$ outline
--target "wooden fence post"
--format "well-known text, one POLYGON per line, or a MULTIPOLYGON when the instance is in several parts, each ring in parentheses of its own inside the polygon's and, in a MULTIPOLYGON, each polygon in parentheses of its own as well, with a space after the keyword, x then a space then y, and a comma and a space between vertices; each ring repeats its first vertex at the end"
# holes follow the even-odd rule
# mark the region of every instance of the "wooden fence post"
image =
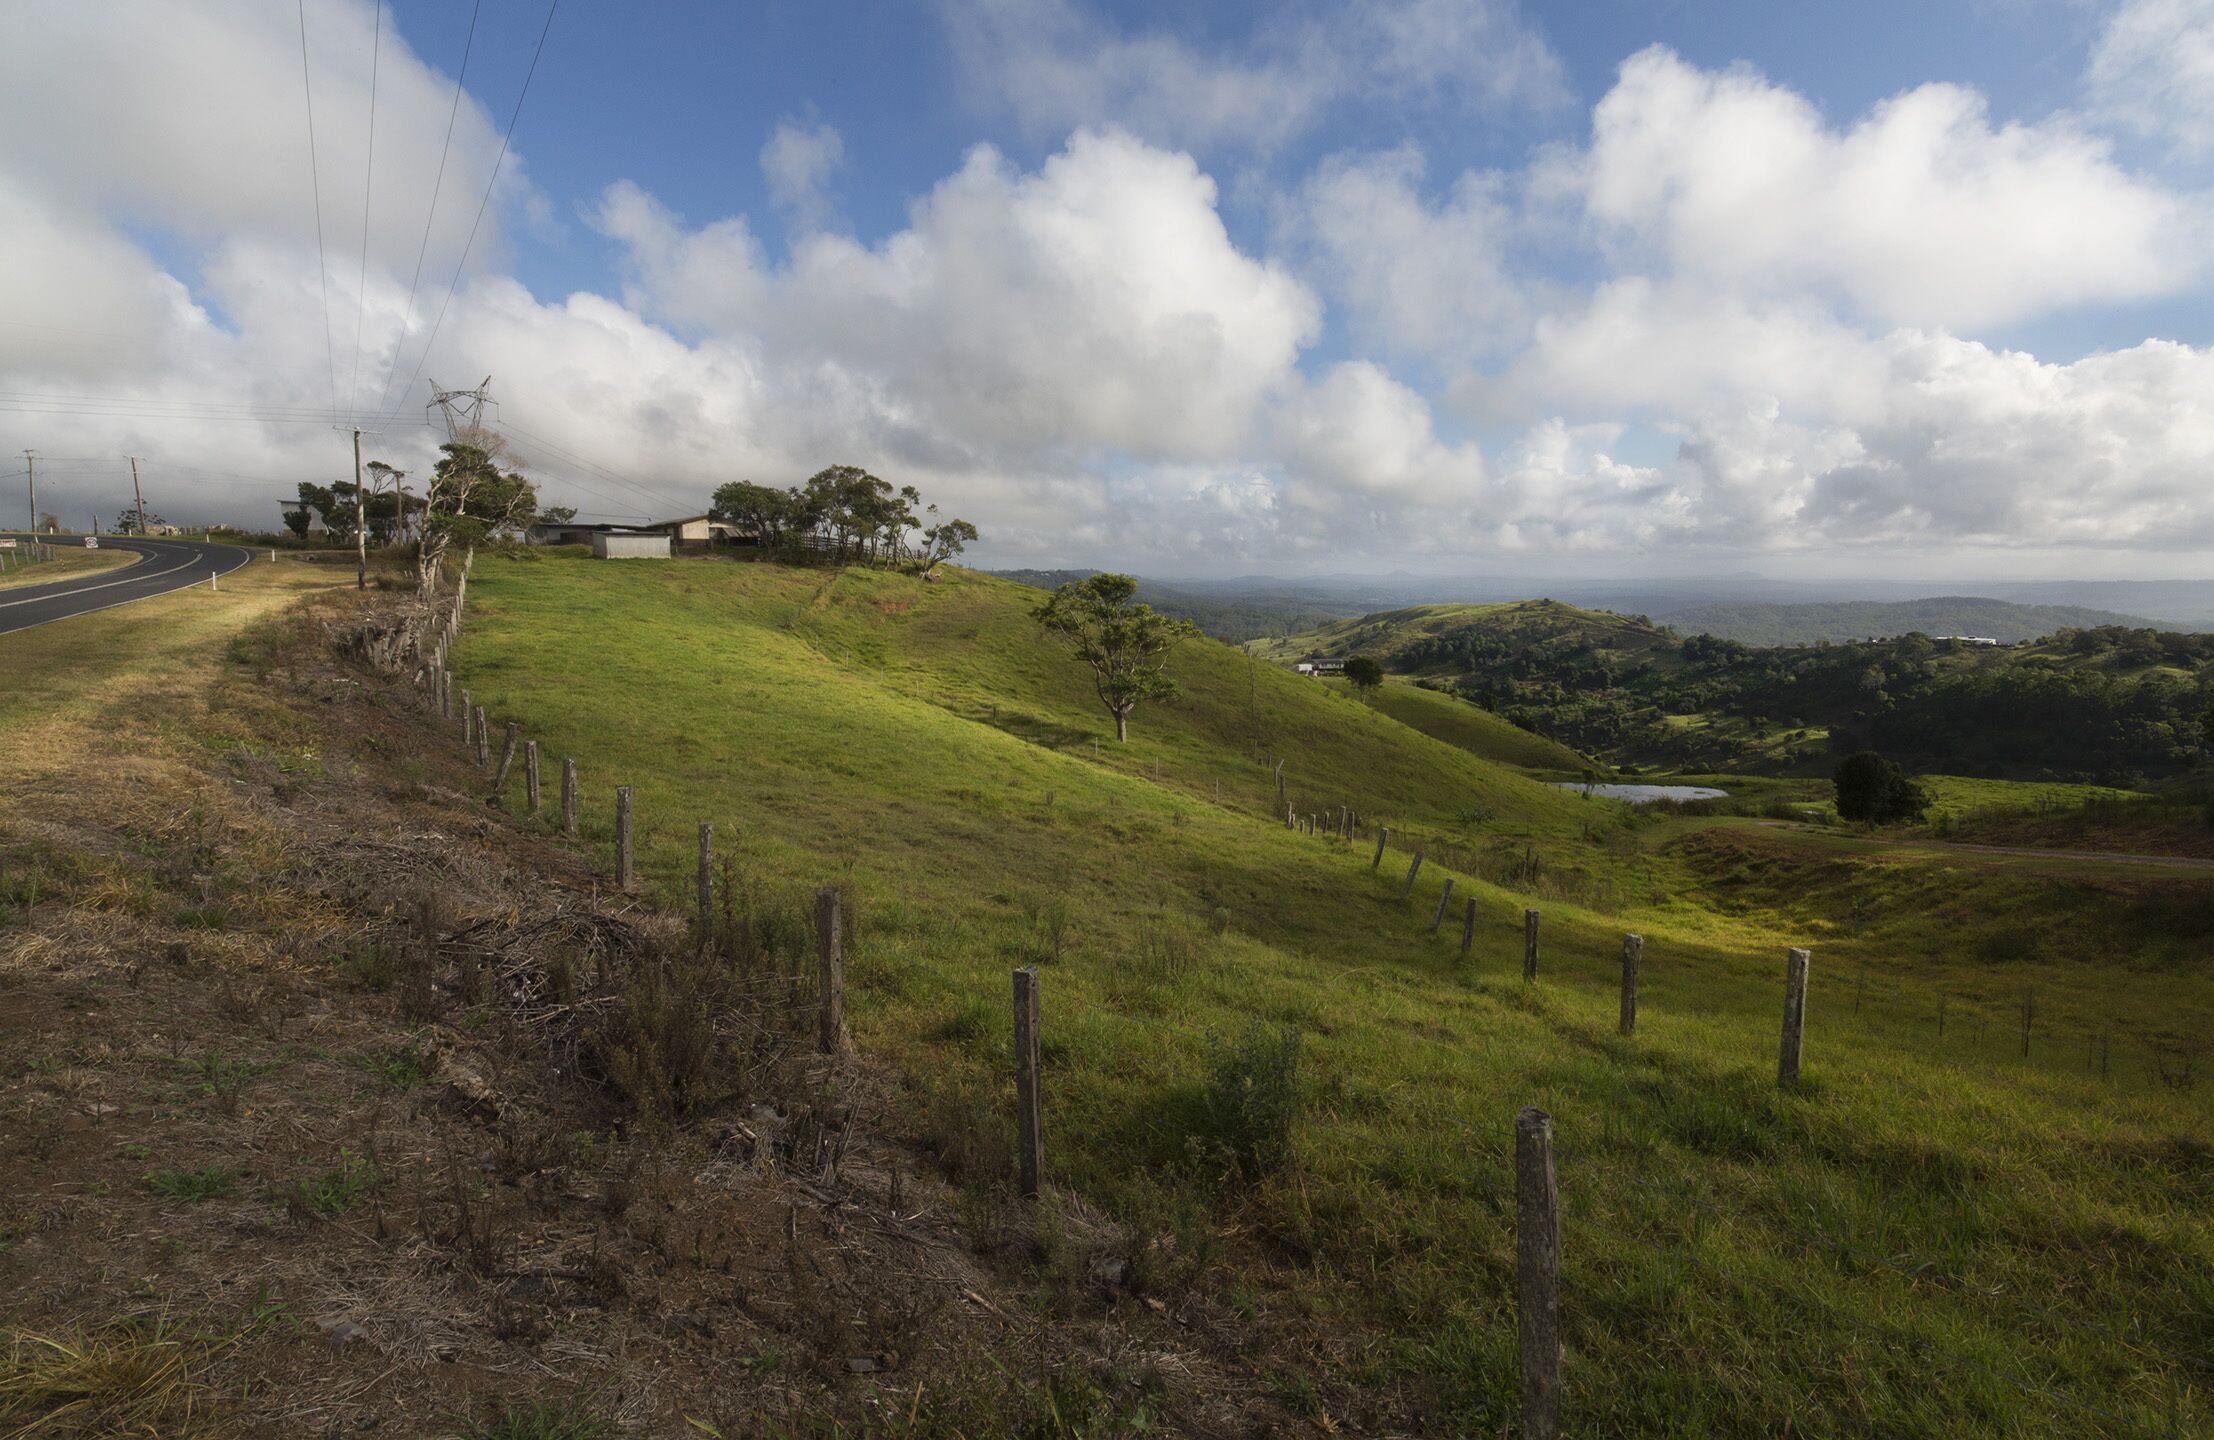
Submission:
POLYGON ((1946 1026, 1946 1019, 1947 997, 1943 993, 1938 998, 1937 1019, 1937 1033, 1939 1038, 1944 1037, 1946 1026))
POLYGON ((1525 908, 1525 927, 1524 980, 1533 983, 1537 974, 1539 955, 1539 934, 1540 912, 1534 908, 1525 908))
POLYGON ((1619 1030, 1625 1037, 1634 1033, 1637 1011, 1639 972, 1642 950, 1642 935, 1626 932, 1622 939, 1622 961, 1619 1030))
POLYGON ((527 812, 535 816, 540 807, 541 795, 541 781, 539 743, 534 739, 525 743, 525 777, 527 812))
POLYGON ((2020 1049, 2021 1056, 2024 1060, 2029 1059, 2031 1031, 2035 1011, 2034 988, 2025 990, 2022 1008, 2022 1019, 2020 1049))
POLYGON ((824 887, 817 895, 816 918, 819 979, 819 1052, 828 1055, 843 1055, 848 1043, 843 1015, 842 898, 839 886, 824 887))
POLYGON ((1287 828, 1296 830, 1296 816, 1293 808, 1287 801, 1285 811, 1287 828))
POLYGON ((1042 1094, 1040 1084, 1039 994, 1035 967, 1023 967, 1013 971, 1014 1035, 1018 1115, 1018 1178, 1022 1195, 1033 1200, 1040 1194, 1043 1159, 1042 1130, 1042 1094))
POLYGON ((479 705, 474 709, 475 749, 475 758, 480 768, 488 767, 490 763, 488 724, 483 706, 479 705))
POLYGON ((1454 889, 1454 880, 1449 876, 1445 882, 1429 931, 1432 934, 1436 934, 1441 927, 1454 889))
POLYGON ((1799 1081, 1802 1060, 1804 1025, 1810 951, 1802 948, 1792 948, 1787 955, 1786 991, 1778 1075, 1778 1087, 1791 1088, 1799 1081))
POLYGON ((473 739, 472 725, 473 721, 473 710, 471 692, 465 689, 460 692, 460 704, 462 732, 462 738, 465 744, 471 743, 473 739))
POLYGON ((1463 932, 1460 944, 1460 957, 1465 960, 1471 952, 1474 937, 1477 912, 1477 901, 1473 895, 1466 899, 1463 932))
POLYGON ((703 940, 712 939, 713 913, 712 876, 712 822, 701 821, 698 828, 697 881, 697 895, 700 933, 703 940))
POLYGON ((561 788, 561 801, 564 833, 574 837, 578 832, 578 819, 579 799, 577 762, 572 756, 563 760, 561 788))
POLYGON ((1413 855, 1402 889, 1402 900, 1407 899, 1410 895, 1423 860, 1423 853, 1419 848, 1413 855))
POLYGON ((627 785, 616 789, 617 804, 616 831, 618 884, 621 889, 627 891, 633 887, 635 876, 633 838, 633 789, 627 785))
POLYGON ((1559 1278, 1560 1251, 1557 1189, 1550 1115, 1532 1106, 1518 1113, 1515 1130, 1517 1305, 1522 1440, 1559 1440, 1560 1375, 1559 1278))
POLYGON ((1390 833, 1388 827, 1380 827, 1378 833, 1376 847, 1372 863, 1372 870, 1379 867, 1390 833))
POLYGON ((515 722, 509 722, 506 727, 502 753, 493 782, 493 793, 496 799, 504 796, 504 786, 514 760, 519 744, 519 725, 515 722))

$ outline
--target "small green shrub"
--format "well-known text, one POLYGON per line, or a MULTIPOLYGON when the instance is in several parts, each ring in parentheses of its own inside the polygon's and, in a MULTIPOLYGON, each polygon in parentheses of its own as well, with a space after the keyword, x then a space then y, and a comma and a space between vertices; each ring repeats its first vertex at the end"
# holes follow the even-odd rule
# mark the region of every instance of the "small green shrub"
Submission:
POLYGON ((230 1194, 245 1173, 242 1169, 218 1165, 208 1165, 195 1170, 153 1171, 142 1176, 142 1184, 151 1192, 165 1199, 191 1204, 197 1204, 230 1194))
POLYGON ((409 1089, 426 1083, 434 1066, 431 1057, 417 1047, 410 1045, 383 1052, 346 1057, 345 1063, 351 1067, 365 1071, 397 1089, 409 1089))
POLYGON ((277 1187, 273 1197, 295 1220, 328 1219, 343 1213, 355 1204, 371 1179, 367 1161, 342 1148, 338 1167, 316 1175, 302 1177, 277 1187))
POLYGON ((1293 1134, 1300 1108, 1298 1077, 1300 1034, 1294 1026, 1271 1028, 1255 1022, 1238 1042, 1216 1044, 1205 1091, 1206 1138, 1239 1173, 1256 1177, 1284 1169, 1293 1159, 1293 1134))
POLYGON ((460 1440, 606 1440, 620 1433, 615 1422, 601 1412, 589 1396, 575 1395, 557 1398, 510 1399, 503 1397, 484 1401, 481 1416, 457 1420, 460 1440))

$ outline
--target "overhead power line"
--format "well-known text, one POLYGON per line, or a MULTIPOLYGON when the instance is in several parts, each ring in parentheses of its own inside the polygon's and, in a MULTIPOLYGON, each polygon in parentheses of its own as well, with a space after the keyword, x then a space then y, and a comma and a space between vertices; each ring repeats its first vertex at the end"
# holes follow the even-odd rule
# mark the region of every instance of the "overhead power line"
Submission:
POLYGON ((415 301, 442 188, 442 182, 458 114, 458 107, 473 46, 473 39, 482 1, 475 0, 449 112, 449 121, 437 169, 407 300, 403 310, 402 326, 394 341, 377 403, 378 412, 384 412, 388 401, 391 382, 412 321, 415 301))
POLYGON ((321 289, 327 363, 333 410, 337 408, 335 381, 335 353, 331 335, 327 278, 327 263, 321 219, 319 169, 314 127, 307 29, 304 8, 305 0, 297 0, 303 72, 303 89, 305 98, 319 265, 319 285, 321 289))
POLYGON ((504 134, 500 150, 487 182, 482 199, 435 320, 425 340, 415 366, 401 392, 404 398, 421 374, 454 295, 511 144, 513 134, 541 57, 560 0, 551 0, 531 61, 504 134))
POLYGON ((376 102, 381 45, 382 0, 375 0, 374 11, 371 81, 369 91, 369 100, 360 268, 357 280, 357 325, 347 404, 349 412, 353 410, 358 390, 359 366, 365 316, 367 258, 370 240, 373 187, 376 102))

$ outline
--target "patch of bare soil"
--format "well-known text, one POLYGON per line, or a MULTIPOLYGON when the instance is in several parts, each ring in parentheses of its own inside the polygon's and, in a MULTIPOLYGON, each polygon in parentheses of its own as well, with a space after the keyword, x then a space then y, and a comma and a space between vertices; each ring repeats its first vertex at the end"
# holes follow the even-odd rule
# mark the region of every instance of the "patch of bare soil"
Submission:
POLYGON ((713 939, 629 902, 552 835, 487 806, 485 778, 409 685, 332 659, 329 629, 355 602, 336 596, 252 635, 158 716, 118 715, 11 789, 0 830, 0 1435, 1260 1435, 1315 1431, 1277 1401, 1265 1334, 1191 1289, 1163 1284, 1162 1241, 1128 1237, 1064 1196, 1036 1212, 995 1192, 950 1189, 929 1157, 890 1138, 885 1083, 864 1058, 813 1055, 804 922, 731 875, 713 939))

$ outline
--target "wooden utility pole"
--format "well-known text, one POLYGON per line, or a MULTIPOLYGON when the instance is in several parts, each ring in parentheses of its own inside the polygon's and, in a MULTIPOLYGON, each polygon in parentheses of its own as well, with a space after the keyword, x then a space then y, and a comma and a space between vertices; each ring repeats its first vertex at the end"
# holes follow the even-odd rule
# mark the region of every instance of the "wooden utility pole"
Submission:
POLYGON ((137 534, 143 538, 147 533, 146 514, 140 482, 137 456, 129 457, 133 479, 137 524, 137 534))
POLYGON ((31 517, 30 531, 35 537, 39 531, 40 520, 36 490, 35 467, 35 450, 25 449, 23 453, 26 459, 31 517))
POLYGON ((361 451, 360 443, 361 431, 357 427, 352 431, 356 488, 357 570, 357 589, 366 590, 366 534, 361 451))

